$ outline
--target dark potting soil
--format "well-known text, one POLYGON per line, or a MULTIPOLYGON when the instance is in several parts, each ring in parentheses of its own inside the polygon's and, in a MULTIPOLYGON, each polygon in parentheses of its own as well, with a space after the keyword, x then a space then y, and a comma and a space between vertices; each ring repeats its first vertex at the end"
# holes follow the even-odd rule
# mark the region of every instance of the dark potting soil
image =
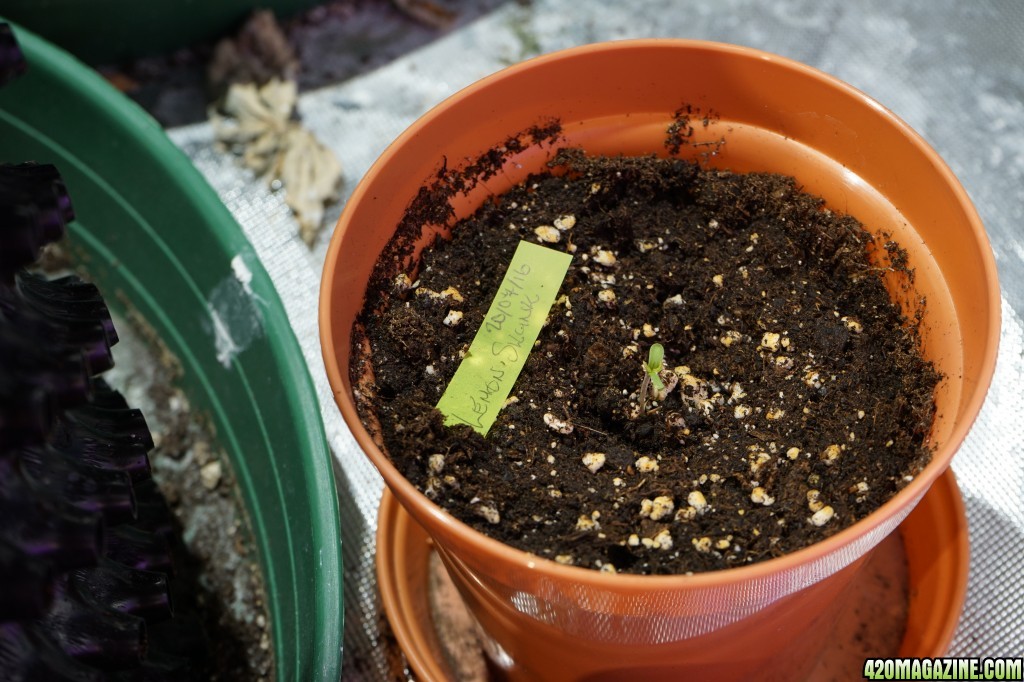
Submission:
POLYGON ((757 562, 799 549, 832 535, 877 509, 927 465, 937 372, 919 356, 916 328, 890 299, 881 275, 905 266, 898 246, 873 237, 852 217, 835 214, 785 176, 714 171, 678 159, 585 157, 579 150, 562 150, 550 170, 491 200, 423 254, 416 280, 375 278, 362 317, 375 376, 373 408, 388 455, 402 473, 435 502, 477 530, 512 546, 564 563, 610 571, 650 574, 697 572, 757 562), (537 242, 575 255, 557 300, 506 405, 485 438, 466 426, 447 427, 435 406, 475 336, 520 239, 537 242), (640 405, 644 362, 652 343, 664 345, 666 394, 640 405))

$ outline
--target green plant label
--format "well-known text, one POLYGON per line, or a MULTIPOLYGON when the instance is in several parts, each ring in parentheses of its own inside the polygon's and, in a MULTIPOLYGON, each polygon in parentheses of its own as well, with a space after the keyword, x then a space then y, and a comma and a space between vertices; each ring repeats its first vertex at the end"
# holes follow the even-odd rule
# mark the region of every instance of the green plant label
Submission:
POLYGON ((446 425, 466 424, 483 435, 487 434, 509 395, 541 330, 572 259, 572 255, 524 241, 520 241, 492 303, 470 347, 436 407, 446 416, 446 425))

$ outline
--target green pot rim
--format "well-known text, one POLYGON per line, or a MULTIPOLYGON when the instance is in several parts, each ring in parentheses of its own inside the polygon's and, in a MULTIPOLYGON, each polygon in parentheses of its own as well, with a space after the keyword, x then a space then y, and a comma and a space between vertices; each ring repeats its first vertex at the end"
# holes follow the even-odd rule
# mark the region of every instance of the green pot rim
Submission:
MULTIPOLYGON (((299 467, 305 502, 276 483, 281 503, 298 505, 308 501, 309 529, 292 528, 293 520, 287 518, 286 557, 278 549, 268 558, 267 527, 270 512, 254 497, 252 473, 217 393, 218 381, 202 368, 184 338, 168 339, 184 364, 207 390, 208 407, 218 428, 216 437, 228 451, 252 525, 264 572, 278 679, 336 679, 340 678, 343 629, 342 563, 339 509, 330 450, 327 443, 315 388, 299 345, 271 279, 232 215, 186 156, 168 138, 158 122, 77 59, 12 22, 13 29, 26 58, 29 71, 20 81, 38 76, 60 86, 49 105, 64 107, 70 130, 79 125, 78 118, 94 114, 117 148, 122 162, 127 157, 143 163, 138 172, 157 166, 167 191, 191 203, 206 220, 206 227, 221 255, 239 255, 252 275, 250 285, 253 299, 261 302, 264 336, 279 377, 280 402, 270 408, 281 409, 294 427, 294 445, 302 455, 297 465, 272 445, 261 419, 259 425, 271 454, 269 461, 275 475, 286 468, 299 467), (316 555, 315 576, 300 573, 295 561, 303 552, 316 555), (275 607, 277 596, 290 590, 290 612, 275 607), (299 598, 300 591, 312 589, 305 599, 299 598), (292 574, 283 579, 277 566, 292 574), (302 605, 315 611, 311 620, 302 605)), ((20 117, 17 100, 11 100, 14 113, 5 107, 3 91, 16 88, 17 80, 0 90, 0 123, 15 128, 64 159, 55 163, 73 165, 75 171, 86 175, 139 220, 148 237, 201 298, 204 292, 172 249, 122 193, 92 168, 93 159, 67 146, 71 135, 62 130, 55 136, 20 117)), ((77 221, 69 226, 71 234, 104 266, 125 280, 140 309, 163 310, 158 300, 127 272, 104 242, 77 221)), ((253 371, 235 358, 230 369, 238 374, 245 392, 255 401, 253 386, 266 379, 266 371, 253 371)), ((178 333, 170 318, 149 320, 175 337, 178 333)), ((2 159, 4 143, 0 138, 0 161, 22 161, 27 159, 2 159)), ((73 187, 70 198, 77 205, 73 187)))

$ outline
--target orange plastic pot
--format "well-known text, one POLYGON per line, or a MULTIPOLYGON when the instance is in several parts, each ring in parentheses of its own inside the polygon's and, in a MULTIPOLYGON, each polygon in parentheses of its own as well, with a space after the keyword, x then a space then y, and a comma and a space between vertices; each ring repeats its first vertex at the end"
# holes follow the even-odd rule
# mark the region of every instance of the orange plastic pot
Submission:
MULTIPOLYGON (((432 539, 462 595, 488 637, 487 649, 493 666, 511 679, 635 679, 639 674, 701 675, 715 679, 800 679, 811 669, 834 620, 835 604, 868 552, 899 525, 949 464, 980 409, 994 369, 999 327, 999 294, 993 257, 982 225, 964 190, 934 151, 903 122, 861 92, 805 65, 747 48, 703 42, 653 40, 597 44, 548 55, 512 67, 468 87, 423 116, 387 149, 353 193, 332 239, 322 281, 320 321, 324 361, 342 414, 395 497, 432 539), (494 175, 451 200, 455 219, 468 215, 491 193, 499 193, 543 168, 558 146, 576 145, 593 154, 666 154, 665 137, 673 113, 688 104, 696 113, 693 135, 679 152, 716 168, 787 173, 833 208, 857 216, 869 230, 891 234, 908 252, 914 283, 894 277, 887 284, 911 314, 925 298, 921 321, 923 352, 945 375, 936 393, 937 415, 931 435, 934 461, 896 496, 869 517, 812 547, 760 564, 693 576, 627 576, 559 565, 508 547, 469 528, 433 504, 400 475, 357 415, 351 370, 353 327, 373 267, 413 198, 445 168, 459 168, 534 126, 557 118, 563 129, 558 144, 526 142, 494 175)), ((443 226, 424 226, 424 243, 443 226)))
MULTIPOLYGON (((843 651, 842 633, 856 632, 871 641, 882 642, 901 657, 933 658, 945 655, 955 633, 966 593, 969 561, 968 529, 963 501, 952 471, 947 469, 898 528, 899 541, 881 543, 871 556, 883 566, 906 565, 908 597, 905 627, 900 641, 884 641, 873 630, 881 625, 859 616, 856 609, 836 607, 832 611, 842 611, 840 623, 813 675, 840 680, 859 675, 861 661, 843 651)), ((425 682, 443 682, 455 677, 448 655, 466 655, 452 650, 453 643, 442 638, 446 635, 435 622, 432 604, 431 547, 428 534, 402 509, 393 496, 385 491, 378 517, 376 566, 381 599, 394 634, 418 680, 425 682)), ((856 575, 847 598, 854 600, 879 598, 871 581, 877 579, 877 569, 856 575)), ((892 584, 899 584, 899 576, 893 575, 892 584)))

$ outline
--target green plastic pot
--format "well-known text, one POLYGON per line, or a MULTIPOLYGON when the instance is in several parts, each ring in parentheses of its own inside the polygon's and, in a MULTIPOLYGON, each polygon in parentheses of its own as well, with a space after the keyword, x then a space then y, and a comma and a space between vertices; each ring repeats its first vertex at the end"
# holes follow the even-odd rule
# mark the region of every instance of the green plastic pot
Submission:
POLYGON ((340 676, 343 612, 339 513, 331 460, 312 380, 279 298, 246 237, 218 197, 153 119, 74 58, 17 26, 15 31, 29 65, 27 74, 0 89, 0 162, 33 161, 56 164, 65 180, 77 215, 67 236, 74 251, 82 255, 89 276, 115 310, 129 302, 156 330, 184 367, 182 385, 193 405, 208 414, 235 473, 252 524, 266 582, 278 679, 337 680, 340 676), (210 310, 220 310, 237 348, 217 347, 217 328, 210 310))
POLYGON ((3 12, 10 20, 20 24, 91 64, 100 64, 170 52, 196 43, 213 41, 238 28, 253 10, 270 8, 279 17, 285 17, 318 4, 321 0, 143 0, 3 0, 3 12))

